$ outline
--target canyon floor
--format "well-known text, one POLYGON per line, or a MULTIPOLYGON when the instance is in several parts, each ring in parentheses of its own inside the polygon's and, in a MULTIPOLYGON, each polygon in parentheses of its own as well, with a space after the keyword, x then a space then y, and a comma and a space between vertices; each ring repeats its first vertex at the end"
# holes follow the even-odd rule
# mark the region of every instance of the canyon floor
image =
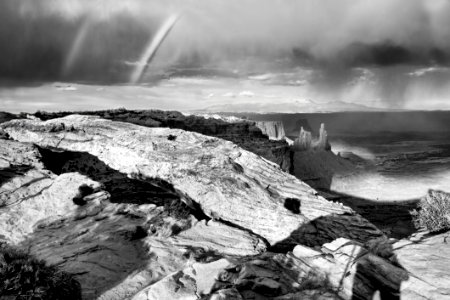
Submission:
MULTIPOLYGON (((328 151, 295 152, 285 141, 272 141, 250 122, 231 123, 180 114, 176 112, 116 110, 81 114, 64 113, 25 115, 3 114, 0 126, 0 237, 2 244, 18 249, 71 277, 70 288, 62 289, 65 299, 393 299, 445 299, 450 297, 450 249, 445 232, 432 233, 414 228, 409 211, 417 207, 415 202, 390 204, 370 202, 321 189, 319 183, 315 189, 299 178, 314 171, 323 176, 329 170, 318 162, 329 162, 333 168, 346 168, 349 162, 328 151), (300 168, 309 164, 311 171, 300 168)), ((20 296, 9 279, 3 278, 0 290, 2 300, 20 296)), ((9 274, 11 257, 5 254, 0 259, 3 274, 9 274)), ((52 284, 37 289, 51 295, 52 284)), ((63 299, 54 295, 45 299, 63 299)))

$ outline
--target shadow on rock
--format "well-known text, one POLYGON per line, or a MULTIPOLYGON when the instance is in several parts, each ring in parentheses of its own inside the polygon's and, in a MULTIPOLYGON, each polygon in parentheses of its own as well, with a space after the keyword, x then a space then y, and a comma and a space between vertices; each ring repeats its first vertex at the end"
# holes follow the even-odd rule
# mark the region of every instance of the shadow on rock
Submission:
POLYGON ((91 210, 90 215, 86 214, 79 217, 44 221, 36 224, 35 230, 30 237, 19 245, 22 249, 28 249, 31 254, 51 265, 72 275, 81 284, 83 299, 94 299, 121 283, 129 276, 137 272, 144 267, 147 259, 147 249, 142 240, 138 230, 145 220, 132 214, 102 214, 98 209, 95 215, 91 210))
POLYGON ((25 173, 33 168, 32 166, 24 165, 12 165, 6 168, 0 169, 0 186, 17 176, 24 175, 25 173))
POLYGON ((383 233, 371 223, 357 215, 349 214, 330 214, 330 215, 319 217, 305 224, 292 232, 289 237, 273 245, 270 250, 274 252, 284 252, 292 251, 297 244, 305 245, 313 248, 322 246, 323 244, 331 242, 338 238, 346 238, 360 243, 364 243, 372 239, 383 237, 383 233))
POLYGON ((381 300, 401 300, 401 283, 409 278, 408 272, 399 264, 395 255, 391 244, 387 242, 377 244, 374 248, 370 248, 370 241, 369 243, 369 249, 374 255, 367 255, 356 261, 356 271, 353 284, 352 295, 352 300, 380 299, 381 300), (365 288, 360 288, 365 285, 365 288))
MULTIPOLYGON (((105 190, 109 192, 111 203, 117 203, 140 204, 154 204, 158 206, 164 206, 166 211, 175 217, 180 218, 186 218, 190 213, 200 220, 205 219, 209 219, 193 201, 187 201, 189 206, 182 201, 180 193, 168 182, 160 179, 152 178, 130 178, 125 174, 113 169, 96 157, 86 152, 54 151, 38 147, 41 157, 46 168, 56 174, 60 174, 70 172, 77 172, 103 184, 105 190)), ((187 195, 181 195, 185 200, 187 195)))
POLYGON ((408 272, 399 264, 390 241, 374 226, 356 215, 339 215, 333 214, 315 219, 297 229, 286 239, 273 246, 270 250, 276 252, 284 252, 293 251, 298 258, 315 273, 330 276, 330 282, 334 282, 332 289, 339 294, 344 293, 346 299, 363 300, 373 299, 376 294, 381 300, 400 299, 400 293, 401 283, 409 278, 408 272), (296 254, 297 248, 293 249, 297 243, 311 248, 301 246, 302 252, 296 254), (310 248, 321 250, 318 253, 310 248))
POLYGON ((111 195, 110 201, 114 203, 149 204, 164 205, 166 201, 170 200, 179 199, 179 197, 171 184, 159 179, 146 179, 142 180, 130 178, 125 174, 111 168, 96 157, 86 152, 54 151, 47 149, 39 148, 45 167, 58 175, 64 173, 73 172, 77 172, 103 184, 105 188, 111 195))
MULTIPOLYGON (((77 207, 74 215, 45 219, 35 224, 33 233, 18 246, 29 251, 34 256, 74 276, 80 282, 84 299, 95 299, 106 292, 108 299, 123 299, 129 296, 122 294, 138 290, 139 286, 134 282, 129 283, 127 280, 145 269, 150 257, 148 246, 143 241, 148 235, 171 234, 186 228, 173 228, 177 226, 189 226, 191 213, 200 220, 203 216, 201 211, 182 202, 182 195, 177 192, 172 185, 162 180, 150 179, 134 179, 105 165, 102 161, 89 153, 73 152, 58 152, 47 149, 39 148, 45 168, 57 174, 69 172, 77 172, 103 184, 102 191, 84 185, 80 186, 78 195, 72 200, 77 207), (163 210, 154 206, 164 206, 163 210)), ((148 277, 155 278, 164 272, 164 265, 161 270, 151 270, 148 277)))
POLYGON ((387 235, 393 238, 400 239, 408 237, 417 232, 417 229, 414 225, 413 218, 411 212, 418 207, 419 199, 411 199, 400 201, 376 201, 359 197, 356 197, 348 194, 331 191, 324 189, 318 189, 319 193, 328 200, 337 201, 351 208, 382 230, 387 235))

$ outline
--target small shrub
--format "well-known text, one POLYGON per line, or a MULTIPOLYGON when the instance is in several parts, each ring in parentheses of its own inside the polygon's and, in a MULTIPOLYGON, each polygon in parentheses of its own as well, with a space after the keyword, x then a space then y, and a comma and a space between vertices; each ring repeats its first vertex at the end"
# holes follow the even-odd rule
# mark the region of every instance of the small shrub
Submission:
POLYGON ((79 187, 79 189, 78 194, 73 198, 73 202, 77 205, 84 206, 86 203, 83 198, 88 195, 92 194, 94 190, 93 189, 93 188, 85 184, 84 184, 79 187))
POLYGON ((300 212, 301 203, 299 199, 293 198, 286 198, 284 203, 284 207, 290 211, 295 214, 300 214, 301 210, 300 212))
POLYGON ((422 198, 418 205, 418 210, 412 211, 412 214, 415 226, 419 229, 425 229, 431 232, 438 232, 450 230, 450 194, 440 191, 430 190, 426 197, 422 198))
POLYGON ((187 246, 187 252, 183 255, 187 258, 193 258, 196 262, 207 263, 208 263, 219 260, 219 259, 223 258, 223 256, 215 251, 211 249, 205 249, 201 247, 199 247, 187 246))
POLYGON ((187 219, 191 213, 191 208, 184 203, 184 202, 179 199, 170 199, 172 200, 167 200, 164 204, 164 210, 171 216, 178 219, 187 219))
POLYGON ((81 288, 79 283, 69 274, 58 270, 54 267, 48 266, 45 263, 34 258, 24 251, 9 246, 4 243, 0 243, 0 296, 9 297, 12 299, 38 299, 55 300, 59 299, 76 300, 81 299, 81 288))

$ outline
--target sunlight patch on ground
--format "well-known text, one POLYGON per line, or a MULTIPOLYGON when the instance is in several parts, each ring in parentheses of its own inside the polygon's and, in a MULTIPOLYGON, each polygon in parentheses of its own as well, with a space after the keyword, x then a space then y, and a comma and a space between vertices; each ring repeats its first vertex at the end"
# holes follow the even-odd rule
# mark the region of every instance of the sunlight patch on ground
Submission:
POLYGON ((336 192, 345 194, 360 198, 382 201, 397 201, 417 199, 425 196, 429 189, 435 189, 450 192, 450 171, 431 174, 417 174, 409 176, 396 177, 383 175, 375 172, 368 172, 352 176, 344 176, 335 175, 332 180, 331 190, 336 192))

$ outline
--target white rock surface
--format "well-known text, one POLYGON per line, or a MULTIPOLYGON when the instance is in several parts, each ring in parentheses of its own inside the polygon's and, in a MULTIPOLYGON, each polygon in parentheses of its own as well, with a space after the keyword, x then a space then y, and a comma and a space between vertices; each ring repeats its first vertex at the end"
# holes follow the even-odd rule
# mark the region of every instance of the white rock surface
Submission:
MULTIPOLYGON (((202 299, 301 299, 369 299, 380 296, 379 290, 388 289, 406 299, 446 299, 450 295, 448 234, 433 235, 423 234, 391 244, 374 226, 348 208, 317 196, 314 190, 294 177, 281 171, 277 166, 228 142, 194 133, 164 128, 145 128, 130 124, 108 121, 92 117, 71 116, 45 122, 37 120, 19 120, 0 125, 16 141, 0 140, 0 238, 30 251, 32 255, 74 275, 81 285, 84 299, 202 299), (150 202, 130 203, 126 197, 134 194, 111 195, 102 182, 109 177, 125 181, 126 186, 134 181, 172 185, 179 199, 193 206, 197 203, 212 220, 197 220, 192 214, 183 218, 170 214, 164 206, 158 207, 150 202), (90 153, 97 160, 95 165, 85 161, 87 156, 79 155, 61 168, 69 173, 57 175, 48 170, 38 149, 30 143, 58 150, 90 153), (266 246, 284 244, 302 243, 286 254, 266 252, 266 246), (97 170, 96 179, 75 172, 77 165, 84 163, 97 170), (88 194, 80 196, 82 185, 91 187, 88 194)), ((169 194, 159 193, 160 201, 174 200, 169 194)))
POLYGON ((277 166, 254 154, 239 148, 232 143, 190 132, 165 128, 146 128, 127 123, 115 122, 88 116, 71 115, 67 117, 43 122, 35 120, 16 120, 0 125, 13 139, 23 142, 31 142, 43 147, 90 153, 112 168, 133 177, 142 178, 159 178, 173 185, 176 190, 182 191, 187 198, 198 203, 206 214, 214 219, 223 220, 247 229, 264 238, 273 245, 291 238, 291 234, 311 220, 323 217, 325 226, 334 226, 327 223, 325 217, 332 214, 343 214, 352 215, 356 222, 360 224, 362 232, 377 236, 383 235, 349 208, 328 201, 317 195, 314 190, 293 176, 284 172, 277 166), (294 198, 299 200, 301 214, 295 214, 284 207, 286 198, 294 198), (176 136, 176 140, 168 140, 169 135, 176 136))

